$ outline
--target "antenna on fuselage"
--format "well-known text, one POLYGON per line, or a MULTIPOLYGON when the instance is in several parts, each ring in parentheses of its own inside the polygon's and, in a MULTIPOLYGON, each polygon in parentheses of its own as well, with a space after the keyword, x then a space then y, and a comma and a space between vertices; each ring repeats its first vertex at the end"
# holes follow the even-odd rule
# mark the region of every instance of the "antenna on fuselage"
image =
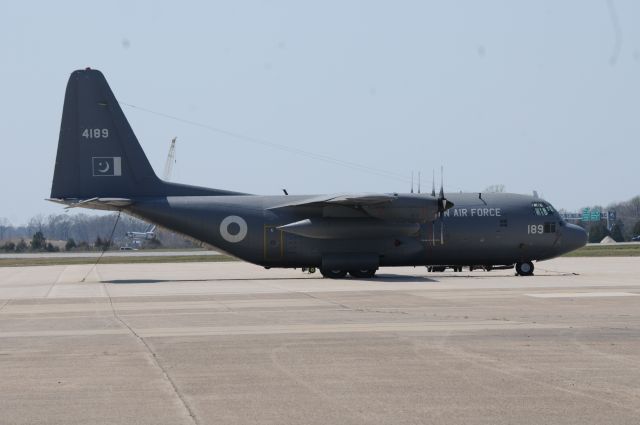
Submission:
POLYGON ((422 193, 421 192, 421 173, 419 170, 418 175, 418 194, 422 193))
POLYGON ((411 186, 410 193, 414 193, 414 173, 412 170, 411 175, 411 186))
POLYGON ((432 169, 432 187, 431 196, 435 197, 436 196, 435 189, 435 169, 432 169))

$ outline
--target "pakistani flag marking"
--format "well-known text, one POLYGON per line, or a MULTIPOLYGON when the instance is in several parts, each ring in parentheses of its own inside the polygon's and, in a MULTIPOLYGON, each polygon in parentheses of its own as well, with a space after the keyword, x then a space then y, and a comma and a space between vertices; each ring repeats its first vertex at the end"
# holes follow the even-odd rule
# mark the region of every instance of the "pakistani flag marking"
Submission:
POLYGON ((121 163, 121 157, 92 157, 92 164, 93 176, 122 176, 121 163))

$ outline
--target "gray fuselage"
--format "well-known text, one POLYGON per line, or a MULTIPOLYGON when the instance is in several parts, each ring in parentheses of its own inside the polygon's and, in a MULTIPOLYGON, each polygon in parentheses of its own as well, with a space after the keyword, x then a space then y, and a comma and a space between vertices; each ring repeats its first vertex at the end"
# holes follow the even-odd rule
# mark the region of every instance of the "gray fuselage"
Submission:
POLYGON ((364 254, 378 256, 380 266, 425 265, 506 265, 518 262, 552 258, 585 245, 586 233, 580 227, 565 223, 547 202, 531 196, 501 193, 482 194, 474 193, 452 193, 445 196, 456 205, 443 213, 443 217, 417 225, 414 233, 409 234, 405 231, 393 234, 400 223, 372 218, 346 207, 342 211, 327 211, 325 207, 293 208, 277 208, 296 200, 304 201, 312 196, 258 196, 252 195, 175 197, 138 199, 126 211, 167 228, 187 235, 246 261, 268 267, 321 267, 324 255, 350 256, 364 254), (389 230, 385 232, 370 232, 371 237, 332 238, 307 237, 281 230, 278 227, 310 217, 329 216, 327 231, 333 221, 352 227, 366 226, 389 230), (536 214, 534 203, 548 205, 544 215, 536 214), (342 218, 338 220, 333 218, 336 214, 342 218))

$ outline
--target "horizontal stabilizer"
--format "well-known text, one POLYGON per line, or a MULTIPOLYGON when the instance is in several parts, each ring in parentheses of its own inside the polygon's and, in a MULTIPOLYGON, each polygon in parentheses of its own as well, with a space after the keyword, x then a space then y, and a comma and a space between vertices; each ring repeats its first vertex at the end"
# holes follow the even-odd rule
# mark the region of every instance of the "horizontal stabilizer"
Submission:
POLYGON ((132 199, 122 198, 102 198, 94 197, 96 198, 84 199, 46 199, 50 201, 66 205, 66 209, 75 208, 83 208, 117 211, 124 209, 124 208, 133 204, 132 199))

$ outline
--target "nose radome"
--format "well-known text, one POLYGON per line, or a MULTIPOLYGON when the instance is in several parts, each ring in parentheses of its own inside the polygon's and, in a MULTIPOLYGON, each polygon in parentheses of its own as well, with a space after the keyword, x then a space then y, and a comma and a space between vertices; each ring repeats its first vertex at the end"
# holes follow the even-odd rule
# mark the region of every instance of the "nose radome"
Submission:
POLYGON ((563 244, 566 249, 570 250, 574 250, 584 246, 588 242, 587 233, 582 227, 572 224, 567 224, 563 237, 563 244))

